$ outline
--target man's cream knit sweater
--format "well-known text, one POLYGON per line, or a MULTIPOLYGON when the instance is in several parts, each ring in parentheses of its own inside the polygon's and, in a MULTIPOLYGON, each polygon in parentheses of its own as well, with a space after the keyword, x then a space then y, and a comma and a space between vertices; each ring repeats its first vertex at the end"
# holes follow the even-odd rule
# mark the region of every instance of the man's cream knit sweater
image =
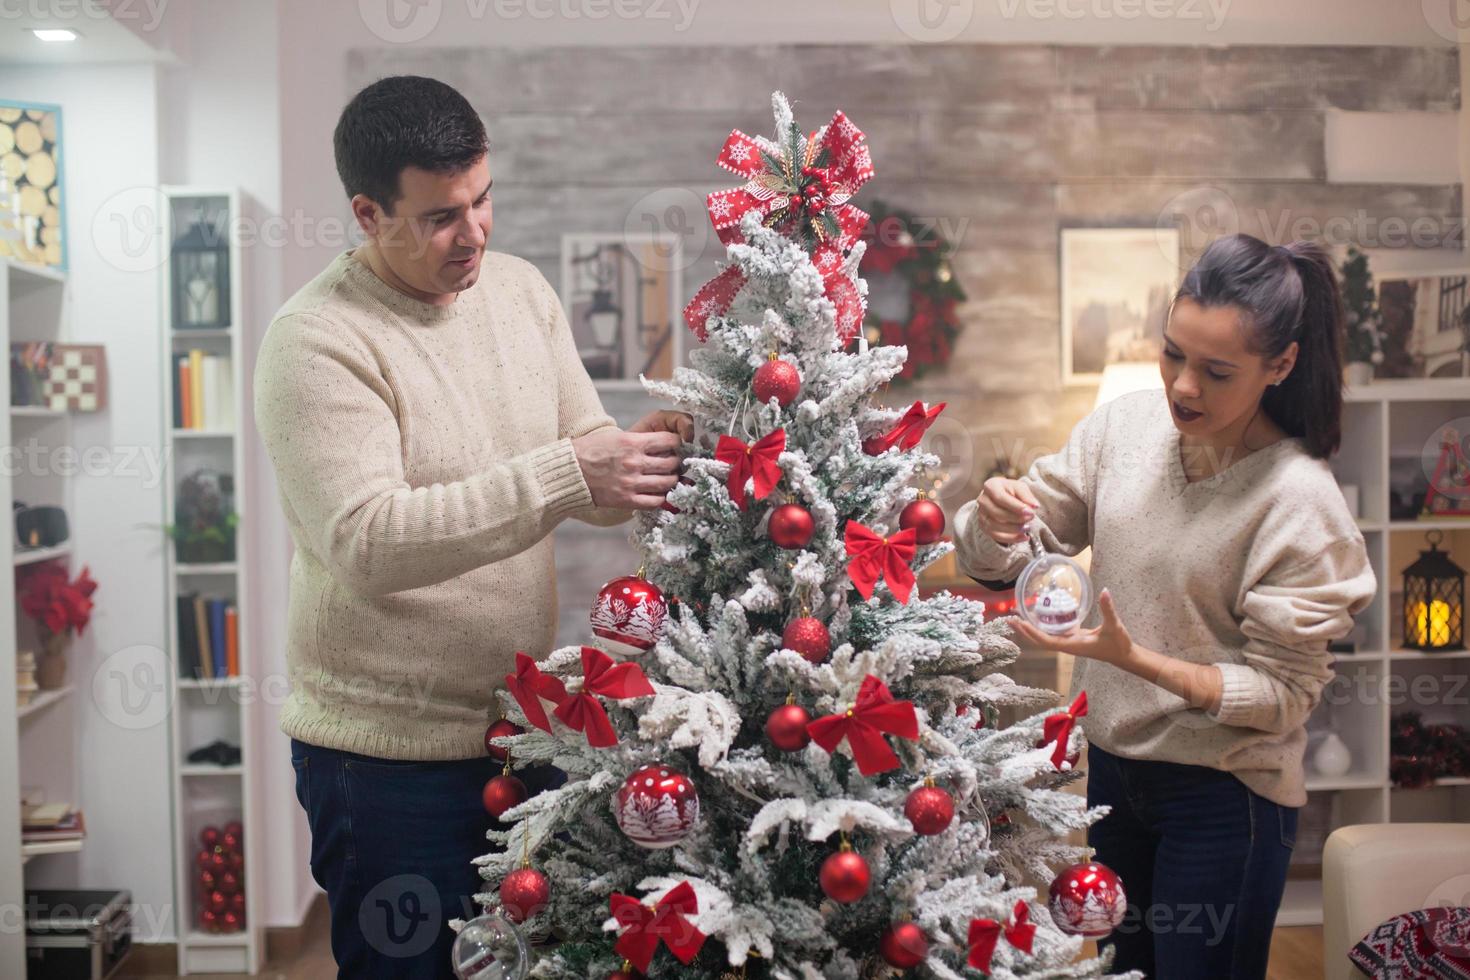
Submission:
POLYGON ((478 282, 445 307, 421 303, 388 286, 349 251, 284 304, 266 333, 255 370, 255 411, 295 548, 290 568, 287 659, 291 691, 280 718, 283 732, 311 744, 397 760, 444 760, 482 756, 493 696, 520 649, 542 657, 552 644, 557 604, 551 531, 567 516, 607 525, 626 518, 626 512, 595 509, 570 440, 611 424, 580 361, 556 294, 533 265, 505 254, 485 252, 478 282))
MULTIPOLYGON (((1083 724, 1089 740, 1122 757, 1194 764, 1229 771, 1257 793, 1284 806, 1304 805, 1305 722, 1334 672, 1326 644, 1351 630, 1353 616, 1366 607, 1377 589, 1363 539, 1326 463, 1308 455, 1299 439, 1288 438, 1238 458, 1218 475, 1191 483, 1186 480, 1181 441, 1161 391, 1127 395, 1099 408, 1078 424, 1062 452, 1037 460, 1024 479, 1039 501, 1037 529, 1046 548, 1072 556, 1091 544, 1095 589, 1110 588, 1121 620, 1136 643, 1175 658, 1219 665, 1225 683, 1222 702, 1212 716, 1152 683, 1105 663, 1079 659, 1074 666, 1071 695, 1087 690, 1090 710, 1083 724)), ((956 516, 956 541, 962 570, 985 580, 1014 579, 1030 556, 1026 546, 1002 547, 980 530, 972 501, 956 516)), ((1086 625, 1095 626, 1101 619, 1095 608, 1086 625)))

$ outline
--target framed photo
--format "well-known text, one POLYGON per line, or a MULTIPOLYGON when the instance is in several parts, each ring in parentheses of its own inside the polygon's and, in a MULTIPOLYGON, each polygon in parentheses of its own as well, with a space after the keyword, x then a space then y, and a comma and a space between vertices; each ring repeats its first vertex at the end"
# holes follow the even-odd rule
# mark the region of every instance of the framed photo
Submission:
POLYGON ((67 264, 61 142, 61 106, 0 100, 0 257, 65 271, 67 264))
POLYGON ((1374 375, 1378 378, 1453 378, 1470 377, 1470 270, 1463 267, 1401 272, 1381 272, 1375 274, 1378 307, 1381 315, 1383 362, 1375 366, 1374 375))
POLYGON ((1157 361, 1169 305, 1179 281, 1179 231, 1171 228, 1142 227, 1138 228, 1073 228, 1060 230, 1060 288, 1062 379, 1065 385, 1099 384, 1108 364, 1157 361))
POLYGON ((682 359, 681 280, 680 242, 677 236, 662 234, 621 234, 569 233, 562 236, 561 263, 562 300, 576 346, 589 375, 599 387, 640 389, 639 376, 667 380, 682 359))

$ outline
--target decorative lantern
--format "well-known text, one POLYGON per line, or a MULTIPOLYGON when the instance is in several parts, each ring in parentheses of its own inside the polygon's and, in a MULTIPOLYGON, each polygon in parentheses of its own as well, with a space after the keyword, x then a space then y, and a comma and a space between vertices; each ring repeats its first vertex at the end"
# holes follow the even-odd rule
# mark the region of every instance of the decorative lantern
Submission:
POLYGON ((196 214, 188 230, 171 244, 172 299, 173 323, 175 329, 200 329, 230 327, 230 260, 228 235, 205 216, 202 208, 196 214))
POLYGON ((1425 535, 1431 549, 1420 552, 1420 557, 1403 571, 1404 647, 1427 651, 1464 650, 1463 631, 1465 571, 1436 546, 1444 538, 1440 531, 1430 531, 1425 535))

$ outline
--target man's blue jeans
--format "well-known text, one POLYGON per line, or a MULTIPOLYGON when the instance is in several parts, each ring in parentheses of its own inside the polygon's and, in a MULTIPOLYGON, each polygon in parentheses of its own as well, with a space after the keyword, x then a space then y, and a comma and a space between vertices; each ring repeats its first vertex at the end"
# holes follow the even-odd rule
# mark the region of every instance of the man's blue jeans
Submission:
POLYGON ((1199 766, 1121 758, 1090 744, 1088 751, 1088 805, 1109 805, 1113 811, 1089 829, 1088 840, 1098 860, 1120 874, 1130 907, 1124 921, 1104 943, 1115 947, 1115 971, 1137 969, 1158 980, 1254 980, 1265 977, 1275 919, 1281 900, 1297 828, 1298 810, 1268 801, 1227 772, 1199 766))
MULTIPOLYGON (((340 980, 453 980, 449 951, 455 934, 446 925, 451 918, 471 919, 481 912, 472 896, 494 886, 480 878, 472 859, 496 849, 484 834, 498 823, 482 808, 483 785, 503 767, 491 757, 445 762, 409 762, 386 760, 311 745, 292 739, 291 752, 298 800, 307 813, 311 836, 310 865, 314 879, 327 892, 331 917, 331 942, 340 980)), ((563 783, 564 773, 544 765, 515 771, 533 794, 563 783)))

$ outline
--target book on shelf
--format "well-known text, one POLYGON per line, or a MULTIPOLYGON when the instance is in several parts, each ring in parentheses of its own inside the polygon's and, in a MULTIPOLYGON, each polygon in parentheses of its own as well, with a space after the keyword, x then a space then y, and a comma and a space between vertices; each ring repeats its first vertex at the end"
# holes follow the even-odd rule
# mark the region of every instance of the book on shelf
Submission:
POLYGON ((233 381, 230 358, 195 349, 175 355, 176 380, 173 389, 173 424, 176 429, 188 430, 231 431, 235 425, 233 381))
POLYGON ((219 678, 238 676, 238 612, 232 600, 185 592, 177 597, 180 677, 209 680, 219 678))
POLYGON ((22 817, 22 843, 37 843, 82 840, 86 834, 83 813, 67 804, 51 804, 25 811, 22 817), (36 809, 48 811, 41 815, 32 817, 36 809), (56 807, 65 811, 60 817, 55 816, 56 807))

